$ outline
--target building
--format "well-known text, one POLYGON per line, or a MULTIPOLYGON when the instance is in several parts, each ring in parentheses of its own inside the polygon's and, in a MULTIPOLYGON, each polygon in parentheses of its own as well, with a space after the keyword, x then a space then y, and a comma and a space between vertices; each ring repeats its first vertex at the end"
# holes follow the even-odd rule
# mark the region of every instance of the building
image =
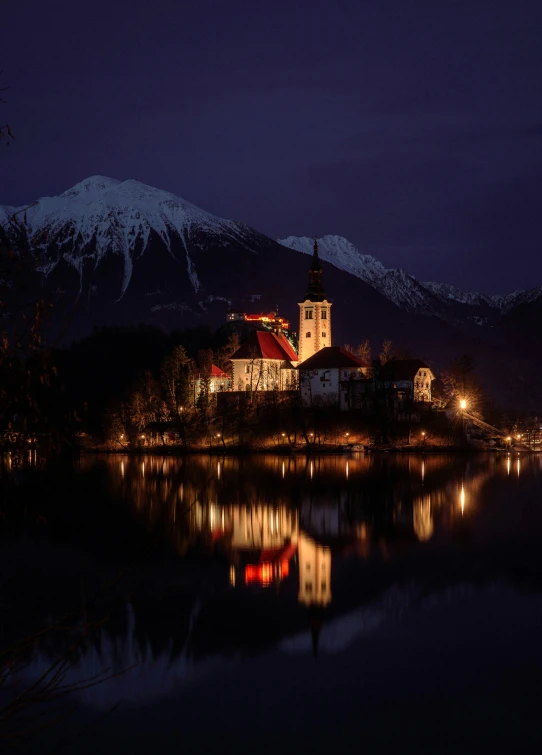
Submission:
POLYGON ((289 329, 290 322, 284 318, 278 316, 276 312, 263 313, 257 314, 248 314, 244 312, 230 310, 227 314, 227 322, 246 322, 259 323, 271 329, 273 328, 276 322, 279 322, 283 331, 289 329))
POLYGON ((274 332, 260 331, 254 331, 249 337, 231 357, 233 365, 233 381, 232 390, 237 391, 285 391, 294 389, 297 385, 297 374, 295 368, 298 362, 298 358, 292 346, 282 332, 278 322, 274 332))
POLYGON ((432 403, 432 383, 435 379, 435 375, 425 363, 417 359, 408 359, 406 360, 391 360, 381 367, 376 377, 376 390, 390 392, 399 403, 407 401, 412 401, 416 403, 432 403))
POLYGON ((369 368, 367 364, 353 354, 341 347, 334 347, 328 346, 321 349, 303 362, 298 367, 302 406, 333 406, 345 410, 350 408, 351 387, 352 381, 366 381, 369 368))
POLYGON ((194 402, 196 402, 198 397, 204 389, 207 383, 209 393, 212 394, 230 390, 232 381, 230 375, 212 363, 209 374, 199 373, 194 378, 194 402))
POLYGON ((327 299, 323 286, 322 277, 323 273, 318 254, 318 245, 315 237, 313 258, 309 273, 309 283, 303 301, 299 303, 300 311, 299 342, 298 355, 301 363, 323 348, 331 346, 331 304, 327 299))

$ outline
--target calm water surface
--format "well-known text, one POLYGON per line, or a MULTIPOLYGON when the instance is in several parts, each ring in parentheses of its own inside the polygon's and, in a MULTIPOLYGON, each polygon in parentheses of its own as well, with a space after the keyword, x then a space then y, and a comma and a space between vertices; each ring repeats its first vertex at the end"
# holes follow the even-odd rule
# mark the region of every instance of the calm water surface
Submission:
MULTIPOLYGON (((84 457, 74 470, 49 470, 21 480, 22 489, 45 491, 47 512, 31 533, 19 530, 3 538, 2 572, 13 610, 3 629, 7 637, 59 615, 74 603, 106 587, 97 609, 103 612, 104 625, 73 661, 67 681, 91 678, 105 670, 114 677, 78 693, 79 710, 56 731, 44 735, 36 749, 55 748, 61 732, 64 751, 183 752, 392 752, 475 752, 484 744, 534 753, 542 742, 539 721, 542 657, 542 456, 496 454, 484 456, 369 456, 306 458, 272 457, 84 457)), ((28 674, 35 675, 66 649, 68 640, 61 634, 35 651, 28 674)))

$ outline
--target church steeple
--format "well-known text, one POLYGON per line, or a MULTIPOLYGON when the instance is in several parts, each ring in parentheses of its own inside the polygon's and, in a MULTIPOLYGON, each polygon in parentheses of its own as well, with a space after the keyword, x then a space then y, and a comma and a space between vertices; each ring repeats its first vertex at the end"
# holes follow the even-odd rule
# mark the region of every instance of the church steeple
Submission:
POLYGON ((312 261, 308 272, 309 282, 302 302, 299 302, 300 311, 299 342, 298 355, 301 362, 305 360, 321 349, 331 345, 331 309, 332 303, 328 301, 323 286, 323 274, 321 262, 319 258, 317 237, 314 242, 312 261))
POLYGON ((309 270, 309 284, 305 296, 305 301, 318 302, 322 302, 327 298, 323 286, 323 280, 322 282, 323 272, 318 253, 318 245, 316 235, 314 241, 313 254, 312 263, 309 270))

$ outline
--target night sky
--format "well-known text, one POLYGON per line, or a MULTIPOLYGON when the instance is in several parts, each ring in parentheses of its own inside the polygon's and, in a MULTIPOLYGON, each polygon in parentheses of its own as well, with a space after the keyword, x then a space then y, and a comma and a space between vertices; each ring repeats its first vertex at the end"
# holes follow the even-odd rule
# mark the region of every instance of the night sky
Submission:
POLYGON ((0 23, 0 65, 7 103, 0 108, 0 123, 9 122, 17 141, 0 151, 0 204, 18 204, 60 192, 89 175, 101 174, 121 179, 132 177, 173 192, 220 216, 241 219, 269 236, 341 234, 389 266, 401 266, 420 278, 438 280, 484 291, 505 291, 542 284, 542 0, 157 0, 25 1, 3 6, 0 23))

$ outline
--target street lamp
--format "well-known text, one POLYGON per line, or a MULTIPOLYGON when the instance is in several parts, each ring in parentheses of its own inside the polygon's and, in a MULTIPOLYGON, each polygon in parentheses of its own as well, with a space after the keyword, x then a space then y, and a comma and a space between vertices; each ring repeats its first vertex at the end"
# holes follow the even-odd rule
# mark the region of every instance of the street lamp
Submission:
POLYGON ((461 399, 460 402, 460 407, 463 412, 467 407, 467 403, 465 399, 461 399))

